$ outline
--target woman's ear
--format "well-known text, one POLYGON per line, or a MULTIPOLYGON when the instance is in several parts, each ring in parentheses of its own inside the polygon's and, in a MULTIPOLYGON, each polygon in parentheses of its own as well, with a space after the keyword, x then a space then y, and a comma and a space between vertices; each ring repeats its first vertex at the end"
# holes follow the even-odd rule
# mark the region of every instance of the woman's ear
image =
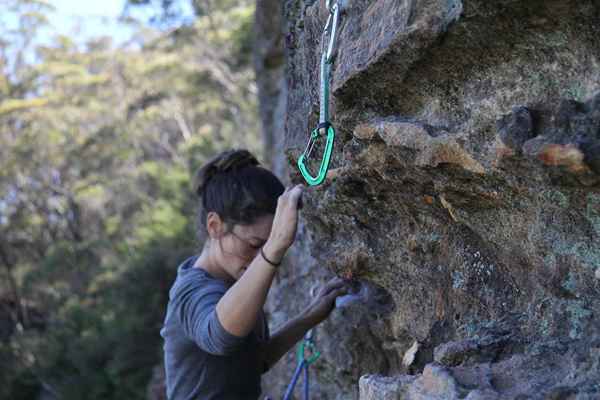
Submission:
POLYGON ((212 211, 207 214, 207 220, 206 225, 208 236, 212 239, 219 239, 223 235, 225 228, 224 223, 220 217, 216 212, 212 211))

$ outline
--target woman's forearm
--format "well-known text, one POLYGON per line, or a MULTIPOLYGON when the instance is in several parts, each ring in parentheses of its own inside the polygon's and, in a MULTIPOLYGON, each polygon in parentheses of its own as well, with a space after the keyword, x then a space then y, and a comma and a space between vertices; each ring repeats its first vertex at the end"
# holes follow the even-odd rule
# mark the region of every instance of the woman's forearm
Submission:
POLYGON ((305 318, 304 314, 288 321, 275 332, 271 337, 269 341, 262 344, 259 350, 262 359, 266 364, 269 369, 272 366, 300 340, 301 340, 307 331, 312 328, 315 324, 306 317, 305 318))
MULTIPOLYGON (((230 333, 237 336, 244 337, 252 331, 256 324, 260 310, 262 310, 271 284, 276 271, 276 268, 267 262, 259 253, 250 264, 242 276, 225 294, 219 301, 216 307, 217 316, 222 326, 230 333)), ((273 250, 267 241, 264 248, 265 254, 269 257, 273 257, 273 260, 280 260, 283 256, 282 251, 273 250)))
MULTIPOLYGON (((263 308, 276 268, 264 259, 260 252, 250 264, 242 276, 226 293, 218 302, 216 309, 218 319, 227 331, 237 336, 243 337, 250 333, 256 324, 259 312, 263 308)), ((278 199, 277 208, 273 219, 272 228, 267 241, 263 247, 264 255, 273 262, 277 263, 282 259, 285 253, 294 241, 297 229, 298 211, 297 207, 299 198, 302 192, 302 185, 297 185, 292 188, 288 188, 278 199)))

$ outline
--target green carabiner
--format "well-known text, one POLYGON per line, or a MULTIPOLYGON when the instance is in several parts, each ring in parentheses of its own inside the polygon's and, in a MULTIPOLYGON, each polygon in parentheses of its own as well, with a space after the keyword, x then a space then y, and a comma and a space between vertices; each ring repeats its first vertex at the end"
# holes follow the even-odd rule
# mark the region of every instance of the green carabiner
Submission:
POLYGON ((303 177, 310 186, 315 186, 322 183, 326 176, 331 157, 335 135, 335 131, 332 125, 327 123, 327 135, 324 153, 318 172, 317 176, 312 176, 309 171, 306 165, 316 141, 323 135, 320 132, 321 126, 316 128, 311 134, 311 137, 304 153, 300 157, 298 161, 298 166, 303 177))
POLYGON ((315 362, 320 356, 320 352, 316 351, 316 347, 312 341, 304 340, 298 347, 297 355, 298 363, 305 361, 309 365, 315 362), (304 355, 307 344, 310 349, 312 354, 308 359, 305 359, 304 355))

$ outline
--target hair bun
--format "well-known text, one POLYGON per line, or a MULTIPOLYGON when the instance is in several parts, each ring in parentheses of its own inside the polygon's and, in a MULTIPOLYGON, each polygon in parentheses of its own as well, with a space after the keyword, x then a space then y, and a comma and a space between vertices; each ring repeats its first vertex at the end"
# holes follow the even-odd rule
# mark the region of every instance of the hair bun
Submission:
POLYGON ((247 166, 254 166, 260 164, 257 160, 249 151, 245 150, 231 150, 221 153, 215 165, 219 172, 225 173, 231 171, 243 168, 247 166))
POLYGON ((194 192, 201 197, 208 183, 216 174, 225 173, 238 170, 246 167, 259 165, 259 162, 253 154, 246 150, 236 150, 235 149, 225 151, 217 155, 210 160, 197 171, 194 181, 194 192))

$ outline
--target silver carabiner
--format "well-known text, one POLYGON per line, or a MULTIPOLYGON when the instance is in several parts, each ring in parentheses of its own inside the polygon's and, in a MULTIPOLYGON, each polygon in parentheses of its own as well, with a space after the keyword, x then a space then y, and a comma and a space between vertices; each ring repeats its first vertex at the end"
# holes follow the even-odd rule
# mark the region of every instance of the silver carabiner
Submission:
POLYGON ((318 136, 318 131, 313 131, 305 149, 303 153, 304 156, 306 160, 310 159, 310 156, 312 152, 319 135, 318 136))
POLYGON ((312 341, 314 337, 314 328, 312 328, 308 330, 304 337, 305 340, 308 341, 312 341))
POLYGON ((328 47, 327 46, 326 61, 327 63, 331 63, 333 54, 334 53, 337 36, 337 31, 339 19, 340 9, 340 5, 337 1, 332 7, 326 26, 326 30, 328 29, 331 21, 331 29, 328 47))
POLYGON ((342 12, 343 6, 343 0, 338 0, 333 2, 332 0, 326 0, 326 7, 329 11, 329 15, 326 22, 322 37, 323 39, 323 49, 325 49, 324 40, 329 33, 329 41, 327 45, 326 58, 326 63, 331 63, 334 54, 337 37, 337 31, 340 13, 342 12))

